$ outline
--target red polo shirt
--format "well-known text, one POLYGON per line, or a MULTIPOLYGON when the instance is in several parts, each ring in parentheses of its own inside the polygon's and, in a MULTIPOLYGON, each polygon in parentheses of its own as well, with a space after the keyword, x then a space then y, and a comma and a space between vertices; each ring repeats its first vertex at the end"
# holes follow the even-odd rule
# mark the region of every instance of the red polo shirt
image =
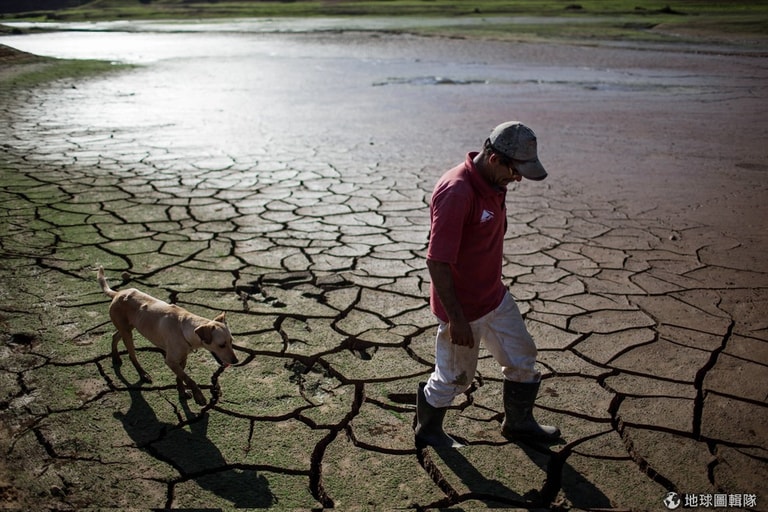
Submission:
MULTIPOLYGON (((473 159, 478 153, 468 153, 464 163, 450 170, 441 177, 434 189, 430 207, 431 225, 427 259, 450 264, 456 293, 467 321, 473 321, 496 309, 503 299, 506 290, 501 280, 501 273, 504 237, 507 228, 505 203, 506 189, 499 189, 487 183, 474 166, 473 159)), ((441 320, 447 322, 448 318, 432 284, 431 289, 431 305, 433 313, 441 320)))

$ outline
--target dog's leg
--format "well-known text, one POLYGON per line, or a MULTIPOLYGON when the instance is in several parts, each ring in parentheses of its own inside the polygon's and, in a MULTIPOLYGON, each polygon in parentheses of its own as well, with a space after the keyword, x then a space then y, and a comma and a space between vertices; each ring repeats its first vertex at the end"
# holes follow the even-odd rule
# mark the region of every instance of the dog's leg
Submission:
MULTIPOLYGON (((140 377, 141 381, 148 383, 152 383, 152 378, 142 367, 138 361, 135 352, 135 348, 131 330, 125 330, 119 333, 123 340, 128 352, 130 360, 140 377)), ((113 349, 114 347, 114 340, 113 342, 113 349)), ((114 359, 114 352, 113 357, 114 359)))
POLYGON ((112 352, 111 350, 112 363, 114 367, 118 367, 122 365, 122 361, 120 357, 117 345, 121 338, 122 338, 120 332, 115 332, 112 338, 112 352))
POLYGON ((188 397, 185 387, 189 389, 196 403, 201 406, 206 404, 207 402, 201 390, 191 377, 188 376, 184 370, 186 365, 186 358, 179 362, 171 361, 166 358, 166 363, 176 375, 177 379, 177 387, 181 397, 188 397))
MULTIPOLYGON (((181 399, 188 399, 193 398, 191 391, 186 388, 183 378, 176 373, 176 382, 179 395, 181 399)), ((185 374, 186 363, 187 361, 186 357, 180 361, 179 364, 183 374, 185 374)), ((166 363, 170 365, 166 360, 166 363)))
POLYGON ((183 379, 179 377, 176 377, 176 383, 180 399, 187 400, 193 397, 191 391, 187 390, 183 382, 183 379))

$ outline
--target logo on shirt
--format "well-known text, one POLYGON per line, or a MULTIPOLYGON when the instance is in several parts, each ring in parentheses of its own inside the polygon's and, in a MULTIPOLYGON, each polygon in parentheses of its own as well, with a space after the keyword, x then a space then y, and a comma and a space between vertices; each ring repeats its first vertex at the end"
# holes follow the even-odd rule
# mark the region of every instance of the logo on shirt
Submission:
POLYGON ((494 213, 488 210, 483 210, 482 214, 481 215, 480 222, 483 223, 487 222, 493 219, 494 217, 494 213))

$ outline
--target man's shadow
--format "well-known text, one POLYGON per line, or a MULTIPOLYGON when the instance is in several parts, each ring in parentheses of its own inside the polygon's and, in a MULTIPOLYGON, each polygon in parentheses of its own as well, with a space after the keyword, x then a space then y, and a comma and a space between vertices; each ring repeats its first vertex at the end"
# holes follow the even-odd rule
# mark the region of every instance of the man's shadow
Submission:
MULTIPOLYGON (((144 398, 138 384, 130 385, 122 374, 119 368, 114 368, 119 380, 123 382, 128 390, 131 398, 131 404, 127 413, 116 412, 114 416, 121 421, 126 432, 138 447, 162 462, 173 467, 181 477, 177 483, 193 480, 201 487, 231 502, 234 508, 269 508, 278 502, 270 490, 268 480, 254 470, 247 470, 236 469, 228 464, 218 447, 207 437, 207 432, 209 417, 207 413, 195 416, 184 401, 181 403, 188 421, 189 430, 179 425, 160 421, 155 412, 144 398)), ((179 489, 175 489, 169 495, 173 496, 179 489)))
MULTIPOLYGON (((461 449, 445 448, 429 448, 431 452, 437 455, 462 482, 468 490, 470 499, 481 501, 489 508, 526 508, 534 505, 534 501, 529 495, 522 495, 510 489, 500 481, 489 479, 474 467, 470 461, 462 454, 462 450, 470 449, 466 447, 461 449)), ((428 457, 425 447, 417 445, 420 462, 435 479, 435 468, 427 469, 427 465, 433 464, 422 459, 428 457)), ((448 491, 449 499, 459 499, 458 495, 454 496, 448 491)), ((442 487, 444 477, 440 475, 438 485, 442 487)), ((451 510, 462 510, 452 506, 451 510)))
MULTIPOLYGON (((610 500, 593 484, 567 463, 567 454, 550 451, 548 445, 519 441, 500 446, 500 450, 514 449, 518 447, 536 464, 545 472, 546 477, 542 490, 530 489, 521 494, 510 489, 500 481, 488 479, 462 454, 462 450, 471 449, 471 445, 462 449, 434 449, 434 451, 462 481, 471 494, 472 498, 485 502, 489 508, 502 508, 510 506, 523 507, 554 507, 560 491, 574 506, 589 508, 613 508, 610 500)), ((502 451, 499 456, 504 456, 502 451)))
MULTIPOLYGON (((521 440, 510 443, 523 450, 530 459, 538 465, 547 475, 545 482, 540 494, 542 500, 548 504, 555 501, 560 491, 565 496, 573 507, 595 509, 611 509, 613 505, 608 497, 597 487, 569 464, 566 459, 572 454, 569 445, 559 452, 555 452, 550 449, 551 444, 546 442, 526 441, 521 440)), ((562 441, 556 444, 566 444, 562 441)))

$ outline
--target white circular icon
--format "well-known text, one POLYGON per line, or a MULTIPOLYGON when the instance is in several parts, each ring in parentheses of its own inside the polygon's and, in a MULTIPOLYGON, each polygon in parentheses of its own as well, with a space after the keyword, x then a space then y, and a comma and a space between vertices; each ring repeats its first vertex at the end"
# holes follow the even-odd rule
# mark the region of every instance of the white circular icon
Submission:
POLYGON ((675 492, 669 492, 666 496, 663 501, 664 505, 670 510, 674 510, 678 508, 681 504, 681 500, 679 495, 675 492))

